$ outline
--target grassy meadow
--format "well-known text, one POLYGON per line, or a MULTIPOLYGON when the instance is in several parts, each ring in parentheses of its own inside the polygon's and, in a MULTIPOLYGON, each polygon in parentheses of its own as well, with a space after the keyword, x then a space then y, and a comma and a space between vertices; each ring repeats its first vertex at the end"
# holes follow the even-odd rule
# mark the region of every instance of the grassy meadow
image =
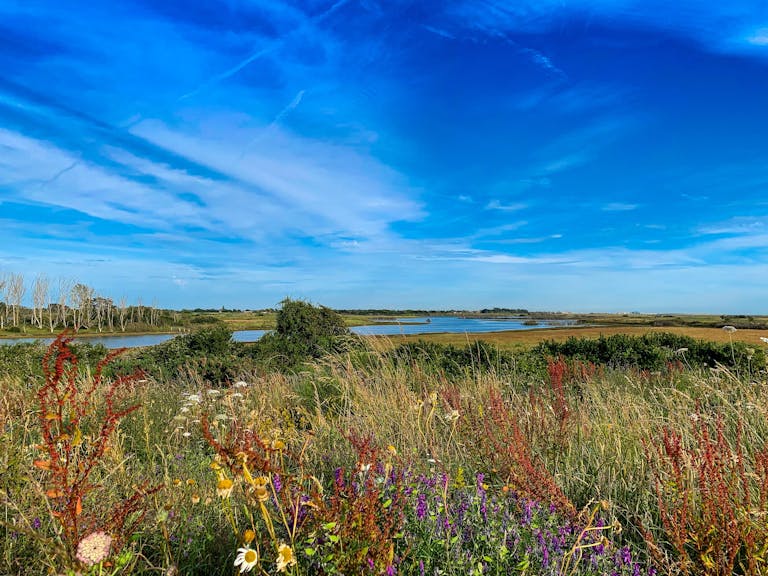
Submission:
POLYGON ((428 574, 643 574, 768 574, 768 387, 765 342, 744 332, 707 332, 719 341, 696 339, 671 333, 593 337, 592 332, 548 332, 549 342, 533 344, 531 333, 489 335, 442 341, 442 336, 421 342, 354 338, 338 328, 338 318, 308 315, 267 341, 250 345, 230 343, 225 330, 182 337, 173 342, 99 362, 106 350, 60 341, 48 350, 30 345, 0 348, 0 530, 2 574, 428 574), (336 327, 323 333, 300 332, 306 319, 336 327))

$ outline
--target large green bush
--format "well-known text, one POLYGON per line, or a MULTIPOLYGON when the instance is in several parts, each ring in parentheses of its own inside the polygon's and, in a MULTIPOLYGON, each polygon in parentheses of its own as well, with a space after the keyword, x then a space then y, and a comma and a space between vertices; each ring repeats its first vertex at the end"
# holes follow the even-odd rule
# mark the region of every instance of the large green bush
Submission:
POLYGON ((332 309, 322 306, 315 306, 307 302, 287 298, 281 302, 281 308, 277 314, 275 331, 267 334, 251 348, 253 355, 266 367, 278 369, 290 369, 296 367, 306 360, 316 359, 330 353, 336 353, 348 350, 354 345, 354 338, 346 326, 342 317, 332 309))

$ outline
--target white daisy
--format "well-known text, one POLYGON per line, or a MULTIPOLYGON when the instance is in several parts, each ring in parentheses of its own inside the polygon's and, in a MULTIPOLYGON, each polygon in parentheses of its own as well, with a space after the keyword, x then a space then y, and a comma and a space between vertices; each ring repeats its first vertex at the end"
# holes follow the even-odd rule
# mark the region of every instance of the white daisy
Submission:
POLYGON ((238 549, 238 554, 234 562, 234 567, 240 566, 239 572, 242 573, 250 571, 258 562, 258 553, 253 549, 249 547, 243 547, 238 549))

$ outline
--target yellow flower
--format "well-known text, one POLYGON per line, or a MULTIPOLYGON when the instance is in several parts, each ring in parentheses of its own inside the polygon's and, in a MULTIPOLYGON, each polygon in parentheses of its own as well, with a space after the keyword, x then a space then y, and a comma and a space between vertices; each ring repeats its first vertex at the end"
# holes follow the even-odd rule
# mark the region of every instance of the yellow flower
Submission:
POLYGON ((278 439, 276 439, 272 441, 271 445, 271 449, 277 451, 283 450, 285 447, 285 443, 278 439))
POLYGON ((240 566, 239 572, 242 573, 250 571, 258 562, 258 553, 249 547, 238 548, 238 554, 234 562, 234 567, 240 566))
POLYGON ((254 479, 252 484, 256 498, 259 502, 266 502, 269 498, 269 493, 267 489, 267 485, 269 481, 269 479, 263 476, 261 476, 254 479))
POLYGON ((251 543, 255 538, 255 533, 252 529, 248 529, 244 531, 243 540, 246 545, 251 543))
POLYGON ((199 503, 201 499, 199 494, 196 492, 191 495, 191 501, 193 505, 195 505, 199 503))
POLYGON ((292 566, 296 564, 296 559, 290 546, 284 544, 280 544, 278 548, 278 556, 276 562, 278 572, 284 572, 288 566, 292 566))
POLYGON ((388 447, 387 445, 387 451, 391 456, 395 456, 397 455, 397 451, 395 447, 393 445, 389 445, 388 447))
POLYGON ((233 487, 233 481, 228 478, 224 477, 219 480, 217 484, 217 494, 222 498, 228 498, 231 494, 233 487))

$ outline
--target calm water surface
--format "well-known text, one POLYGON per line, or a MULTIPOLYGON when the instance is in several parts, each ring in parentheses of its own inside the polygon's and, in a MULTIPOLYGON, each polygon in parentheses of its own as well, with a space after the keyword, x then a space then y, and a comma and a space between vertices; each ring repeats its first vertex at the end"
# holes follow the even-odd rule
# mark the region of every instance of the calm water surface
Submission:
MULTIPOLYGON (((480 333, 558 327, 574 325, 573 321, 566 320, 558 321, 539 321, 538 325, 528 326, 523 324, 524 319, 517 318, 501 319, 488 319, 448 317, 397 318, 382 325, 359 326, 351 328, 352 332, 362 335, 402 335, 436 333, 480 333)), ((78 338, 79 341, 95 344, 101 344, 108 348, 151 346, 159 344, 176 336, 170 334, 151 334, 147 335, 137 335, 90 337, 78 338)), ((268 331, 264 330, 243 330, 233 332, 233 340, 240 342, 250 342, 258 340, 268 331)), ((32 338, 16 338, 12 339, 0 339, 0 344, 12 344, 37 341, 32 338)), ((53 337, 38 340, 47 344, 53 341, 53 337)))

